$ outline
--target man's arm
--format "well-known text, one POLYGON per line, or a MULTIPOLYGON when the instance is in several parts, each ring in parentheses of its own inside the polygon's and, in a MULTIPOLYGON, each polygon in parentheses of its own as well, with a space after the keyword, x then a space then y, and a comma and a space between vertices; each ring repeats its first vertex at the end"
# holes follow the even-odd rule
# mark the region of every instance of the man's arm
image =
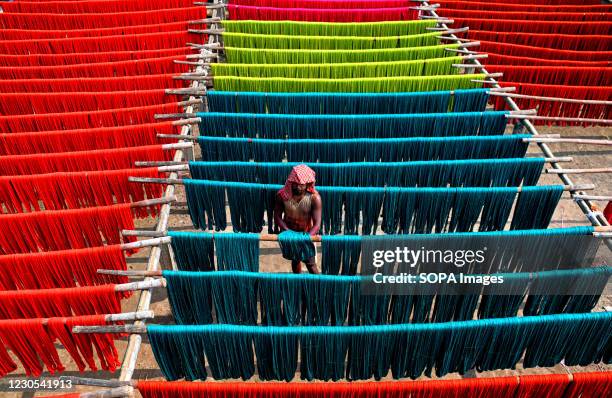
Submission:
POLYGON ((276 194, 275 198, 274 217, 274 221, 279 229, 283 231, 289 230, 283 219, 284 208, 284 204, 280 196, 276 194))
POLYGON ((309 235, 313 236, 318 234, 321 226, 322 214, 322 202, 321 198, 319 194, 313 194, 312 199, 312 213, 313 227, 309 231, 309 235))

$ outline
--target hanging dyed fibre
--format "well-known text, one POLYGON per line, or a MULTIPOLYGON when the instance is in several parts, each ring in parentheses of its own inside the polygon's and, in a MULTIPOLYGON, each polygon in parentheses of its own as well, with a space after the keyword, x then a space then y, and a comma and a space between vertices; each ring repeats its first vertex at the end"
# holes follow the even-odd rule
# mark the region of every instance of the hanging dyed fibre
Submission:
MULTIPOLYGON (((148 89, 169 88, 183 88, 185 83, 176 79, 172 79, 173 74, 160 74, 156 75, 111 77, 99 78, 43 79, 32 79, 0 80, 0 88, 5 92, 71 92, 80 92, 84 87, 88 87, 88 90, 103 91, 122 91, 148 89)), ((151 123, 150 119, 142 123, 151 123)))
MULTIPOLYGON (((494 20, 506 20, 513 19, 519 21, 526 20, 549 21, 558 21, 563 23, 568 22, 583 22, 586 24, 596 21, 607 21, 609 17, 609 12, 555 12, 529 11, 525 10, 521 11, 489 11, 487 13, 487 17, 494 20)), ((444 9, 439 12, 441 16, 453 18, 470 18, 474 16, 473 10, 444 9)))
POLYGON ((418 380, 406 382, 347 382, 325 383, 257 383, 234 382, 214 383, 179 381, 175 382, 155 381, 139 381, 137 388, 144 398, 165 398, 170 397, 193 398, 204 396, 211 398, 253 398, 273 396, 283 398, 368 398, 409 396, 413 398, 471 398, 476 397, 487 398, 504 397, 527 398, 531 397, 548 398, 560 397, 571 398, 594 398, 608 396, 612 391, 612 372, 583 372, 571 374, 551 374, 445 380, 418 380))
POLYGON ((586 51, 609 51, 612 45, 612 37, 601 35, 572 35, 550 34, 535 33, 513 32, 478 31, 469 31, 468 38, 475 40, 483 40, 489 42, 505 43, 544 48, 549 48, 561 50, 586 51))
POLYGON ((0 28, 9 29, 19 29, 25 26, 31 29, 58 30, 87 29, 92 29, 110 27, 119 27, 152 24, 159 24, 207 18, 207 11, 205 7, 195 6, 176 9, 159 9, 133 12, 95 13, 77 13, 73 14, 61 13, 1 13, 0 18, 0 28))
POLYGON ((5 115, 53 113, 84 111, 90 111, 128 107, 144 106, 153 103, 162 103, 175 101, 172 97, 166 96, 164 88, 154 90, 107 92, 103 93, 93 92, 36 93, 0 93, 0 113, 5 115))
POLYGON ((7 347, 11 350, 19 360, 25 371, 27 376, 39 377, 43 371, 42 364, 52 374, 65 370, 54 343, 58 340, 64 347, 81 372, 85 370, 87 366, 95 372, 98 368, 94 356, 95 350, 102 369, 114 372, 120 364, 117 350, 114 344, 115 334, 74 334, 71 329, 75 326, 99 326, 108 325, 103 315, 68 317, 63 318, 0 320, 0 378, 15 370, 17 366, 7 354, 7 347))
POLYGON ((412 137, 478 135, 503 135, 507 123, 506 112, 471 112, 436 114, 399 114, 359 115, 310 115, 276 114, 220 113, 214 112, 196 113, 201 118, 200 127, 201 135, 258 138, 375 138, 412 137))
POLYGON ((257 138, 197 137, 201 150, 201 156, 204 161, 235 161, 280 162, 286 159, 290 162, 326 162, 330 163, 367 162, 402 162, 428 160, 478 159, 497 158, 524 158, 529 144, 522 141, 530 135, 515 134, 499 136, 434 137, 420 138, 360 139, 261 139, 257 138))
POLYGON ((501 2, 496 1, 492 2, 486 2, 482 1, 478 2, 469 0, 440 0, 445 9, 468 9, 473 10, 526 11, 540 11, 545 10, 553 12, 562 11, 574 11, 578 10, 586 12, 592 12, 605 11, 609 10, 609 6, 601 4, 595 0, 587 2, 575 1, 565 1, 561 2, 553 1, 539 1, 535 2, 521 1, 517 1, 510 3, 505 0, 501 2))
MULTIPOLYGON (((130 51, 149 50, 184 46, 187 40, 201 40, 200 35, 190 34, 184 28, 174 32, 160 32, 128 35, 120 34, 114 36, 40 39, 16 40, 0 40, 0 51, 12 54, 42 54, 95 52, 100 51, 130 51)), ((170 64, 165 66, 171 68, 170 64)))
POLYGON ((263 7, 249 6, 239 6, 232 4, 227 4, 227 10, 232 20, 288 20, 322 22, 368 22, 387 21, 410 20, 418 19, 418 11, 412 9, 408 7, 389 8, 339 9, 286 8, 263 7))
MULTIPOLYGON (((545 116, 560 117, 567 117, 597 119, 612 119, 612 111, 611 107, 601 104, 577 104, 546 101, 540 101, 529 99, 516 98, 516 101, 522 109, 528 109, 538 106, 538 114, 545 116)), ((536 96, 563 97, 575 99, 594 100, 606 101, 612 98, 612 86, 597 87, 587 86, 549 85, 545 85, 515 82, 504 82, 503 86, 510 85, 517 87, 517 93, 536 96)), ((580 125, 585 126, 592 125, 591 123, 536 120, 533 122, 537 124, 553 125, 580 125)), ((497 109, 504 109, 506 105, 502 98, 497 98, 492 101, 497 109)))
POLYGON ((236 33, 225 32, 223 36, 224 44, 230 47, 235 47, 265 49, 291 49, 298 50, 302 49, 319 50, 354 50, 385 49, 439 45, 438 32, 409 35, 377 37, 361 36, 329 36, 283 35, 236 33))
MULTIPOLYGON (((112 205, 118 203, 127 203, 161 197, 163 193, 163 186, 156 184, 145 184, 129 182, 127 177, 147 177, 158 178, 162 175, 154 168, 138 168, 102 171, 57 173, 13 176, 0 176, 0 205, 4 205, 4 211, 0 212, 11 214, 45 210, 60 210, 112 205)), ((149 216, 156 217, 158 208, 154 206, 133 208, 134 215, 139 218, 145 218, 149 216)))
POLYGON ((121 233, 122 229, 134 229, 134 222, 130 203, 107 206, 79 209, 35 212, 31 213, 0 215, 0 253, 5 254, 26 253, 42 251, 51 251, 98 246, 121 243, 122 239, 126 242, 135 241, 135 237, 122 237, 121 233))
MULTIPOLYGON (((492 186, 536 186, 544 165, 544 158, 458 160, 440 161, 389 162, 319 163, 308 163, 307 166, 314 170, 317 176, 317 183, 326 186, 357 186, 361 187, 384 186, 400 187, 419 186, 431 187, 436 186, 444 187, 471 186, 487 187, 492 186)), ((272 163, 238 162, 210 162, 195 161, 188 163, 192 179, 241 182, 267 184, 283 184, 291 170, 300 163, 284 162, 272 163)))
MULTIPOLYGON (((547 296, 564 302, 568 305, 543 308, 523 315, 543 315, 565 313, 588 313, 595 307, 612 273, 612 267, 598 267, 596 268, 563 270, 528 273, 494 274, 513 284, 511 288, 505 287, 497 291, 492 287, 466 288, 461 296, 456 289, 449 295, 445 286, 427 286, 427 291, 418 286, 402 290, 397 295, 390 292, 375 299, 363 292, 364 285, 372 279, 366 276, 317 275, 280 273, 276 274, 231 271, 207 272, 164 271, 163 275, 168 284, 168 291, 172 312, 178 324, 207 324, 211 323, 256 325, 260 323, 267 326, 302 325, 312 326, 371 325, 402 323, 447 322, 473 319, 475 314, 481 319, 512 317, 517 316, 521 305, 539 299, 540 279, 553 277, 559 285, 546 291, 560 294, 547 296), (591 300, 587 304, 584 298, 587 291, 591 300), (510 306, 507 302, 509 297, 516 302, 510 306), (466 302, 466 297, 474 298, 466 302), (598 284, 591 287, 590 282, 598 284)), ((292 250, 286 258, 305 260, 314 256, 314 250, 308 253, 292 250)), ((287 245, 287 238, 279 234, 279 244, 287 245)), ((292 243, 299 241, 297 235, 292 243)), ((309 239, 300 243, 311 243, 309 239)), ((283 247, 283 255, 287 254, 283 247)))
POLYGON ((111 9, 115 12, 124 12, 163 9, 191 7, 193 3, 187 0, 151 1, 135 0, 137 1, 117 0, 102 1, 96 0, 88 0, 86 1, 48 1, 22 2, 18 4, 12 4, 7 7, 3 7, 5 12, 24 13, 80 13, 87 13, 96 12, 103 13, 111 9))
POLYGON ((205 358, 210 369, 210 376, 216 379, 241 378, 245 381, 253 376, 257 367, 258 376, 264 380, 292 380, 298 367, 298 353, 300 358, 300 373, 304 379, 337 380, 345 377, 349 380, 381 379, 391 373, 395 379, 430 376, 434 367, 436 375, 440 377, 452 372, 464 373, 474 368, 484 371, 513 368, 525 352, 524 367, 551 366, 563 360, 569 366, 602 362, 609 363, 611 359, 606 349, 612 329, 612 314, 607 312, 585 314, 570 314, 455 322, 436 324, 409 324, 373 326, 264 327, 258 326, 215 325, 172 326, 148 325, 147 332, 156 359, 166 379, 175 380, 184 377, 188 380, 205 379, 209 376, 204 365, 205 358), (228 351, 236 354, 228 357, 228 351))
POLYGON ((588 67, 595 67, 599 66, 604 67, 608 67, 612 65, 612 61, 579 61, 557 60, 552 60, 529 57, 520 57, 489 53, 488 54, 486 64, 491 65, 523 65, 527 66, 529 65, 538 66, 536 65, 545 66, 565 66, 588 67))
POLYGON ((455 49, 459 47, 458 43, 447 45, 438 45, 411 47, 357 50, 343 50, 275 49, 224 47, 226 62, 233 64, 319 64, 342 63, 400 61, 449 57, 452 53, 445 50, 447 48, 455 49))
POLYGON ((380 8, 394 8, 405 7, 408 3, 404 0, 390 0, 380 1, 358 0, 346 1, 348 0, 262 0, 235 0, 231 3, 238 6, 253 6, 266 7, 289 8, 297 8, 301 7, 305 8, 324 9, 342 9, 359 8, 366 9, 371 7, 380 8))
MULTIPOLYGON (((40 54, 18 55, 4 54, 0 55, 0 66, 42 66, 65 65, 91 63, 113 62, 134 60, 150 58, 156 58, 174 55, 186 55, 193 51, 188 47, 177 47, 179 48, 160 49, 140 51, 116 51, 89 53, 49 54, 40 54)), ((56 31, 59 32, 72 32, 70 31, 56 31)), ((22 32, 29 32, 29 30, 25 30, 22 32)), ((100 30, 95 29, 96 32, 100 30)))
POLYGON ((116 285, 101 285, 96 286, 56 289, 44 289, 9 291, 0 291, 0 319, 36 318, 81 315, 93 315, 121 313, 121 293, 114 291, 116 285))
POLYGON ((151 58, 143 60, 111 62, 92 64, 81 64, 53 66, 4 67, 0 67, 0 77, 4 79, 12 79, 59 78, 59 79, 66 78, 108 77, 157 74, 179 73, 188 72, 188 66, 172 62, 182 56, 171 56, 162 58, 151 58))
POLYGON ((42 153, 4 156, 0 157, 0 175, 8 176, 10 175, 43 174, 57 172, 94 171, 99 170, 126 169, 134 167, 134 161, 149 161, 172 160, 173 151, 165 151, 160 144, 140 147, 131 147, 72 152, 42 153))
POLYGON ((15 155, 60 152, 71 152, 131 147, 142 147, 165 142, 157 137, 157 134, 179 134, 178 126, 173 126, 172 122, 163 122, 117 127, 87 128, 72 130, 47 131, 28 133, 14 133, 0 134, 0 155, 15 155))
MULTIPOLYGON (((39 39, 44 40, 49 39, 72 38, 99 37, 136 35, 141 34, 165 32, 177 32, 181 30, 187 30, 189 26, 188 21, 182 21, 153 25, 135 25, 127 27, 115 27, 96 29, 79 29, 61 30, 7 29, 2 31, 7 34, 2 38, 5 40, 22 40, 39 39)), ((168 46, 160 51, 167 53, 171 46, 168 46)), ((80 63, 92 62, 92 60, 86 60, 80 63)), ((154 50, 144 50, 147 51, 156 51, 154 50)))
POLYGON ((289 230, 281 232, 278 236, 278 241, 282 254, 283 258, 296 261, 306 261, 316 256, 316 253, 314 245, 311 240, 311 236, 307 233, 297 232, 289 230))
POLYGON ((37 131, 54 130, 63 130, 82 129, 87 127, 96 128, 149 123, 153 120, 156 113, 160 113, 177 112, 181 111, 176 103, 138 107, 113 109, 98 111, 82 112, 60 113, 52 113, 32 115, 22 115, 0 116, 0 132, 5 133, 33 132, 37 131))
POLYGON ((535 66, 499 65, 495 65, 490 68, 496 72, 504 72, 505 80, 509 81, 524 82, 528 83, 535 82, 539 84, 546 84, 561 85, 565 84, 583 86, 604 86, 609 84, 612 79, 612 67, 605 68, 597 67, 581 67, 535 66))
POLYGON ((487 41, 482 40, 479 49, 483 51, 500 54, 519 56, 534 56, 536 53, 539 58, 548 59, 582 61, 609 61, 612 51, 584 51, 562 50, 514 44, 502 43, 487 41))
MULTIPOLYGON (((583 253, 586 259, 599 248, 597 240, 592 239, 593 227, 574 227, 572 228, 559 228, 505 231, 437 234, 385 235, 368 236, 346 235, 325 235, 321 236, 322 260, 322 273, 334 275, 356 275, 359 266, 362 242, 369 240, 405 240, 419 244, 424 240, 447 241, 450 245, 454 241, 471 241, 482 238, 486 238, 501 260, 494 268, 504 273, 537 272, 543 269, 551 269, 550 259, 547 254, 559 247, 575 247, 577 252, 583 253)), ((173 248, 180 270, 189 271, 214 271, 214 252, 212 235, 204 232, 190 233, 169 231, 172 241, 173 248)), ((253 243, 256 239, 247 234, 232 233, 227 235, 226 239, 235 241, 229 246, 231 250, 247 252, 249 257, 245 260, 232 263, 239 265, 238 270, 244 270, 247 264, 253 264, 253 270, 257 271, 258 261, 257 256, 258 244, 253 243)), ((472 264, 465 267, 464 271, 473 274, 482 274, 491 273, 492 268, 488 264, 485 268, 472 264)), ((558 264, 552 269, 566 269, 570 264, 558 264)), ((502 317, 505 312, 500 312, 490 317, 502 317)), ((494 311, 496 308, 487 308, 486 311, 494 311)), ((217 255, 225 255, 217 249, 217 255)), ((572 294, 582 291, 577 289, 572 294)), ((583 283, 575 278, 577 283, 583 283)))
POLYGON ((374 37, 414 35, 427 32, 426 28, 436 26, 436 22, 429 20, 414 20, 371 22, 348 22, 344 23, 296 21, 291 20, 279 21, 253 20, 228 20, 223 20, 224 33, 238 33, 251 34, 274 35, 315 36, 351 36, 374 37))
POLYGON ((330 64, 237 64, 217 63, 211 64, 212 74, 216 76, 257 77, 264 78, 280 77, 287 78, 299 78, 338 79, 406 76, 451 75, 459 72, 452 64, 461 63, 462 57, 458 56, 420 60, 385 62, 344 63, 330 64))
POLYGON ((489 97, 489 92, 485 89, 474 89, 470 90, 440 91, 405 93, 276 93, 208 91, 207 98, 210 112, 257 113, 284 114, 380 114, 443 113, 450 112, 454 109, 458 112, 474 111, 472 112, 484 111, 489 97))
POLYGON ((62 288, 81 286, 88 286, 127 282, 127 276, 112 276, 97 273, 97 269, 127 270, 127 266, 124 254, 119 244, 90 248, 38 253, 4 255, 0 256, 0 290, 49 289, 57 287, 62 288))
POLYGON ((256 78, 221 76, 214 79, 215 89, 222 91, 276 92, 346 92, 350 93, 373 92, 379 93, 390 92, 442 91, 449 90, 478 88, 482 87, 482 83, 478 83, 473 80, 481 80, 485 78, 485 74, 463 74, 459 75, 452 75, 412 77, 363 78, 359 79, 301 79, 279 78, 256 78))
MULTIPOLYGON (((497 231, 503 229, 514 205, 515 197, 520 202, 514 210, 512 229, 537 229, 546 227, 563 191, 563 185, 545 186, 529 186, 519 189, 514 187, 476 188, 405 188, 317 187, 323 202, 322 230, 324 234, 358 234, 357 226, 361 224, 360 233, 365 235, 377 233, 379 215, 383 214, 381 228, 387 234, 402 234, 439 232, 471 232, 480 219, 478 231, 497 231)), ((222 230, 227 227, 225 208, 226 193, 233 229, 237 232, 260 232, 264 225, 264 214, 267 214, 268 233, 276 231, 273 214, 276 193, 283 185, 259 184, 186 179, 185 183, 186 195, 192 221, 196 228, 222 230)))
POLYGON ((459 26, 469 26, 471 30, 485 30, 501 32, 551 33, 562 34, 608 35, 612 28, 612 21, 596 21, 585 23, 581 21, 565 21, 561 23, 549 20, 525 20, 505 19, 477 18, 467 18, 453 17, 454 25, 459 26))
POLYGON ((169 231, 168 235, 172 238, 171 243, 175 256, 178 269, 184 271, 215 271, 214 260, 216 253, 217 259, 217 271, 227 270, 259 272, 259 234, 231 234, 231 235, 200 233, 169 231))
POLYGON ((612 372, 594 372, 592 373, 579 373, 573 374, 573 379, 568 389, 565 393, 564 397, 569 398, 594 398, 607 396, 612 393, 612 372))

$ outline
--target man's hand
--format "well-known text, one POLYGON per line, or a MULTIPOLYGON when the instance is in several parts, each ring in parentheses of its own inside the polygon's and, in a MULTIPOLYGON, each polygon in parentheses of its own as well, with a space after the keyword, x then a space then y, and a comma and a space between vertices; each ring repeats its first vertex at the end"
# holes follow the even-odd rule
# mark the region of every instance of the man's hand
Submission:
POLYGON ((317 193, 312 195, 312 215, 313 227, 309 230, 309 234, 312 236, 318 235, 321 225, 322 217, 322 201, 320 195, 317 193))

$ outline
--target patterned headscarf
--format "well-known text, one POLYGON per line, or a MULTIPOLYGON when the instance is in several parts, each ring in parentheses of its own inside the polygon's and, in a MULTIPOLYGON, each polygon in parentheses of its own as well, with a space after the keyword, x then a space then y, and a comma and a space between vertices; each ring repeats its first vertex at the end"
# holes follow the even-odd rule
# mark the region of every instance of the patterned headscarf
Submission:
POLYGON ((299 184, 297 185, 308 184, 307 191, 313 194, 317 192, 314 186, 316 180, 315 177, 316 175, 314 171, 306 165, 302 164, 294 166, 286 181, 285 185, 282 189, 278 191, 278 194, 284 202, 291 198, 293 194, 292 189, 292 184, 299 184))

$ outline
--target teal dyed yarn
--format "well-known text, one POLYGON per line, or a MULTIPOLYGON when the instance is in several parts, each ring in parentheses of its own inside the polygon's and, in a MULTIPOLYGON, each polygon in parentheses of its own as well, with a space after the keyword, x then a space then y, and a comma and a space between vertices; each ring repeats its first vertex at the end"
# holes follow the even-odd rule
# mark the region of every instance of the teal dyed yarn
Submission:
POLYGON ((215 235, 208 233, 200 233, 169 231, 168 235, 172 238, 171 243, 177 263, 178 269, 184 271, 215 271, 215 253, 217 258, 217 270, 236 270, 258 272, 259 268, 259 235, 238 233, 234 234, 219 234, 215 235))
MULTIPOLYGON (((515 158, 511 159, 495 159, 395 162, 314 163, 304 163, 316 172, 318 186, 345 186, 366 187, 389 186, 406 187, 415 186, 436 187, 455 186, 476 187, 533 185, 537 184, 544 165, 544 158, 515 158)), ((296 162, 207 162, 195 161, 189 163, 190 173, 193 179, 268 184, 284 184, 285 180, 293 167, 301 164, 296 162)))
POLYGON ((283 258, 294 261, 306 261, 314 257, 316 253, 314 245, 309 234, 304 232, 297 232, 288 230, 281 232, 278 236, 278 241, 282 254, 283 258))
POLYGON ((487 371, 514 368, 524 355, 523 364, 525 368, 556 365, 562 360, 569 366, 603 362, 610 363, 609 338, 612 333, 612 312, 587 313, 451 322, 436 324, 408 324, 369 326, 264 327, 258 326, 216 325, 171 326, 149 325, 147 331, 153 352, 163 374, 169 381, 184 378, 188 380, 204 379, 208 376, 204 364, 208 363, 212 377, 216 379, 250 379, 254 374, 256 357, 258 374, 264 380, 292 380, 298 367, 297 359, 301 358, 302 377, 306 379, 334 380, 343 375, 350 380, 363 380, 383 377, 390 372, 394 379, 415 378, 434 372, 439 377, 455 372, 462 374, 472 369, 487 371))
POLYGON ((507 112, 490 111, 486 112, 438 113, 418 114, 339 115, 258 114, 244 113, 218 113, 214 112, 196 113, 201 118, 200 131, 202 135, 222 137, 274 138, 389 138, 438 136, 493 135, 502 135, 505 129, 507 112))
POLYGON ((371 139, 367 138, 341 139, 280 139, 213 137, 198 137, 203 161, 236 161, 281 162, 286 158, 289 162, 324 163, 373 162, 400 162, 438 160, 524 158, 529 144, 522 141, 531 135, 515 135, 485 136, 392 138, 371 139))
POLYGON ((453 95, 448 91, 396 93, 274 93, 248 92, 229 92, 210 90, 207 95, 210 112, 245 113, 298 114, 395 114, 462 112, 480 112, 485 110, 489 95, 487 89, 472 89, 470 90, 455 90, 453 95))
POLYGON ((322 273, 333 275, 356 275, 361 254, 361 237, 357 236, 331 236, 325 235, 321 237, 322 259, 322 273))
POLYGON ((212 234, 204 233, 194 233, 188 232, 168 231, 168 234, 171 238, 171 244, 178 269, 185 271, 214 271, 214 244, 212 234))

